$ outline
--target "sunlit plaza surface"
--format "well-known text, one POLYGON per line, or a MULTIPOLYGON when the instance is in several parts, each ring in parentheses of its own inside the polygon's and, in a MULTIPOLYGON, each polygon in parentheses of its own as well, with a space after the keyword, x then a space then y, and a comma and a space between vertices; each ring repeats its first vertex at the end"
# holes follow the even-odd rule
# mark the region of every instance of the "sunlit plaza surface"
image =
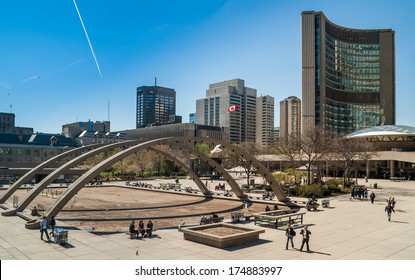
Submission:
MULTIPOLYGON (((25 220, 17 216, 6 217, 0 215, 0 260, 7 260, 117 260, 135 260, 139 259, 150 260, 306 260, 331 260, 335 259, 348 260, 415 260, 415 181, 395 182, 384 180, 369 179, 367 184, 361 179, 358 184, 365 184, 369 189, 369 195, 373 189, 376 194, 375 204, 371 204, 370 200, 352 199, 349 194, 330 198, 330 207, 308 212, 304 217, 304 225, 308 225, 312 233, 310 241, 310 252, 300 252, 301 238, 299 234, 300 228, 296 228, 297 235, 294 239, 295 248, 285 249, 286 238, 284 228, 276 229, 254 225, 254 221, 242 222, 239 226, 256 229, 265 229, 265 233, 260 235, 259 240, 252 243, 221 249, 185 240, 177 226, 158 228, 151 238, 139 239, 131 239, 125 233, 101 234, 94 234, 81 227, 77 228, 67 223, 68 235, 68 243, 61 245, 40 240, 40 231, 25 229, 25 220), (389 197, 394 197, 397 203, 390 223, 385 212, 386 201, 389 197), (378 183, 378 189, 373 188, 374 183, 378 183)), ((227 204, 228 200, 218 200, 218 204, 227 204)), ((125 220, 125 231, 127 231, 129 222, 125 220)), ((182 180, 182 184, 193 184, 189 181, 182 180)), ((59 226, 65 226, 64 221, 58 221, 59 226)), ((231 222, 225 214, 225 222, 231 222)))

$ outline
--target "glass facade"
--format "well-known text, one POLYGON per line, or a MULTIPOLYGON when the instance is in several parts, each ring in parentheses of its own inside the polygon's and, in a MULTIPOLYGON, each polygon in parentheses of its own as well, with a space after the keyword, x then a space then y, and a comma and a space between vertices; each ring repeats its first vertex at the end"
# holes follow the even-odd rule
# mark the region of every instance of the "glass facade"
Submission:
POLYGON ((380 95, 381 76, 379 32, 373 31, 361 31, 336 27, 328 21, 324 21, 325 27, 324 39, 322 39, 320 25, 322 24, 321 15, 316 15, 315 20, 316 76, 316 98, 315 102, 316 114, 315 121, 318 126, 321 122, 321 98, 320 94, 321 64, 322 58, 324 62, 324 82, 325 86, 324 123, 326 130, 336 133, 349 133, 363 128, 380 125, 381 120, 380 111, 380 102, 376 95, 380 95), (320 57, 321 50, 324 50, 324 58, 320 57), (324 49, 319 45, 324 43, 324 49))
POLYGON ((323 12, 306 11, 302 13, 302 100, 302 133, 311 128, 320 127, 327 131, 339 134, 348 134, 366 127, 395 124, 395 35, 393 29, 356 29, 339 26, 329 21, 323 12))
POLYGON ((149 87, 145 86, 137 88, 137 98, 136 121, 136 128, 144 127, 149 125, 156 124, 169 123, 169 116, 175 115, 176 101, 176 93, 174 89, 167 88, 156 86, 149 87))

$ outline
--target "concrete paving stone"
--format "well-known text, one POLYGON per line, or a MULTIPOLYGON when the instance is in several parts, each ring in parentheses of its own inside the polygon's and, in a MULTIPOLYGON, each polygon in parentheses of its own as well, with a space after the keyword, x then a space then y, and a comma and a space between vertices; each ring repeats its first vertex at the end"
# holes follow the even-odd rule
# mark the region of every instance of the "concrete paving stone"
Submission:
POLYGON ((0 254, 0 260, 17 260, 17 258, 9 254, 0 254))
POLYGON ((85 255, 88 254, 99 253, 99 251, 93 248, 86 246, 78 246, 80 247, 66 248, 66 250, 61 251, 69 257, 69 258, 74 257, 72 258, 77 259, 77 256, 85 255))
MULTIPOLYGON (((191 258, 191 260, 217 260, 217 257, 212 257, 207 255, 201 254, 193 254, 191 258)), ((177 260, 189 260, 188 256, 185 256, 177 258, 177 260)))
POLYGON ((59 253, 55 251, 51 251, 39 252, 39 251, 37 252, 27 253, 27 257, 32 260, 63 260, 67 259, 67 255, 63 254, 64 253, 59 253))
POLYGON ((151 248, 142 248, 140 252, 144 255, 150 255, 157 256, 161 259, 163 260, 167 260, 181 258, 185 257, 189 259, 191 259, 192 251, 184 249, 181 249, 179 246, 178 248, 172 249, 173 248, 168 248, 160 249, 159 251, 151 250, 151 248))
POLYGON ((415 245, 412 245, 392 254, 386 258, 384 258, 388 260, 399 259, 403 259, 407 260, 409 259, 413 260, 415 255, 415 245))
POLYGON ((99 260, 115 260, 115 258, 113 258, 109 255, 104 253, 98 252, 94 252, 94 253, 79 255, 73 257, 74 260, 92 260, 90 259, 99 260))
POLYGON ((29 259, 26 253, 23 252, 16 248, 13 248, 9 250, 8 249, 8 253, 12 256, 17 259, 21 259, 26 260, 24 259, 29 259))
POLYGON ((343 257, 339 258, 339 260, 380 260, 384 259, 383 256, 381 256, 371 253, 369 253, 364 250, 358 250, 354 252, 343 257))

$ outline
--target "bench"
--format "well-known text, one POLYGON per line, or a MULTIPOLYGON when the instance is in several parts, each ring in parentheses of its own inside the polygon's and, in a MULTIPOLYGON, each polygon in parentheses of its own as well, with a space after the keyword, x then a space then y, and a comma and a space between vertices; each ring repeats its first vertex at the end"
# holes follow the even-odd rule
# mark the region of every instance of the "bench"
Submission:
POLYGON ((308 202, 308 200, 297 199, 294 199, 290 201, 297 204, 301 204, 299 203, 303 204, 307 204, 308 202))
POLYGON ((236 212, 231 212, 231 221, 234 222, 240 222, 244 219, 246 221, 250 221, 253 216, 251 212, 239 211, 234 211, 236 212))
POLYGON ((136 233, 125 232, 127 233, 125 233, 130 239, 134 239, 135 237, 136 235, 137 237, 136 233))
POLYGON ((224 218, 225 217, 211 217, 209 218, 203 219, 200 221, 200 225, 210 224, 214 223, 223 222, 224 218))
POLYGON ((270 226, 276 229, 278 229, 279 226, 283 226, 289 223, 290 224, 303 224, 303 216, 307 213, 305 212, 297 212, 295 213, 291 213, 274 216, 266 215, 262 215, 254 214, 254 218, 255 218, 254 222, 255 226, 257 224, 261 225, 270 226))
POLYGON ((402 182, 406 180, 406 177, 390 177, 390 181, 398 182, 402 181, 402 182))

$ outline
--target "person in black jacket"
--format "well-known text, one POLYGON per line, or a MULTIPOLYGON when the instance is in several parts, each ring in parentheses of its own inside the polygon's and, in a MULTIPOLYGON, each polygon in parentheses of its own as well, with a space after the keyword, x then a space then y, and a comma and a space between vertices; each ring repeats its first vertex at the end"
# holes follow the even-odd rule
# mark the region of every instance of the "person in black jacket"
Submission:
POLYGON ((146 237, 146 232, 144 227, 144 223, 141 219, 139 222, 139 231, 142 236, 142 238, 146 237))
POLYGON ((137 239, 138 237, 139 231, 135 229, 135 220, 133 220, 130 225, 129 228, 129 232, 133 234, 136 234, 137 239))
POLYGON ((50 236, 54 236, 54 230, 56 226, 55 216, 52 216, 49 224, 51 229, 50 236))
POLYGON ((293 238, 296 234, 294 230, 291 226, 292 225, 288 224, 286 230, 286 234, 285 234, 287 238, 286 243, 286 250, 288 250, 289 241, 291 241, 291 245, 293 249, 294 247, 293 238))
POLYGON ((372 205, 374 202, 374 200, 376 196, 374 192, 372 190, 372 193, 370 194, 370 198, 372 205))
POLYGON ((311 233, 312 232, 308 230, 308 226, 306 226, 301 230, 300 234, 301 234, 303 238, 302 240, 302 244, 300 250, 301 252, 305 243, 307 245, 307 249, 308 253, 310 251, 309 246, 309 241, 311 233))
POLYGON ((152 235, 153 228, 153 224, 151 220, 149 220, 146 226, 146 235, 149 237, 153 236, 152 235))

